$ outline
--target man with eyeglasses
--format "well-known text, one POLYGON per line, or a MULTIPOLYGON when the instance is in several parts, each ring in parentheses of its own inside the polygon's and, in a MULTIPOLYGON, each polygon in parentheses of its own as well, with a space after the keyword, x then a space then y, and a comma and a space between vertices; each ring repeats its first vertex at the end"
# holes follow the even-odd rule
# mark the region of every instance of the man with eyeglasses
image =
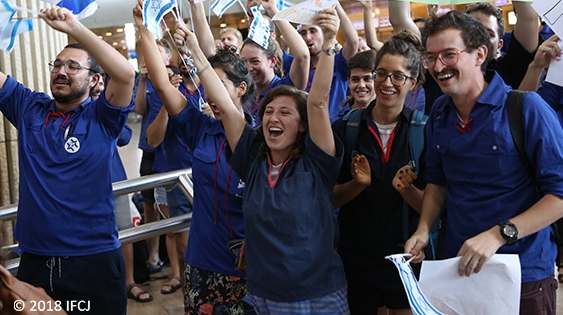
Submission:
POLYGON ((132 94, 134 82, 134 70, 123 56, 80 23, 70 11, 64 8, 43 9, 40 16, 49 26, 78 40, 78 44, 70 44, 58 54, 55 60, 49 63, 51 92, 54 99, 46 94, 29 90, 10 76, 0 72, 0 110, 18 130, 18 143, 20 175, 18 214, 15 235, 22 253, 17 277, 35 286, 42 287, 58 304, 51 307, 61 308, 71 314, 87 309, 93 314, 126 314, 125 273, 114 213, 110 165, 118 137, 132 108, 132 94), (96 85, 102 66, 112 78, 98 99, 92 100, 89 96, 90 89, 96 85))
POLYGON ((422 212, 418 228, 405 245, 405 252, 416 256, 414 262, 420 262, 424 257, 423 249, 428 243, 428 233, 444 209, 447 209, 445 248, 446 257, 462 256, 457 270, 460 276, 470 276, 487 267, 486 263, 494 253, 519 254, 522 276, 520 314, 555 314, 557 284, 554 278, 554 263, 558 245, 551 237, 550 224, 563 216, 563 132, 553 111, 536 93, 529 93, 523 98, 522 121, 526 154, 534 170, 533 175, 521 159, 513 141, 505 108, 508 94, 511 89, 496 72, 486 70, 490 37, 485 27, 469 15, 452 11, 439 18, 430 19, 424 29, 427 52, 422 62, 445 94, 436 101, 426 125, 427 151, 427 184, 422 204, 422 212))

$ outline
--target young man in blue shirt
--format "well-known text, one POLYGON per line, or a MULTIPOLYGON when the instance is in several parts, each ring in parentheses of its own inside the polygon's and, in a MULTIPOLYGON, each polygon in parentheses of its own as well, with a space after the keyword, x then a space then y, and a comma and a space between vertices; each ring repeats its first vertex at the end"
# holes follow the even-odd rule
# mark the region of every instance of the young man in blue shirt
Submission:
POLYGON ((535 172, 529 171, 515 148, 505 110, 507 97, 510 89, 495 71, 485 71, 490 55, 488 51, 490 43, 489 33, 479 21, 466 14, 452 11, 438 18, 431 19, 425 26, 426 50, 423 63, 445 94, 436 101, 426 127, 427 145, 427 184, 424 194, 419 228, 405 244, 405 252, 416 256, 414 262, 420 262, 424 257, 423 248, 428 244, 429 232, 443 210, 447 209, 448 218, 446 222, 445 253, 447 257, 461 256, 458 270, 459 276, 469 276, 480 271, 494 253, 519 254, 522 273, 520 314, 555 314, 557 284, 554 278, 554 264, 558 246, 551 236, 550 224, 563 216, 563 145, 560 140, 563 136, 563 132, 553 111, 538 94, 530 92, 523 98, 522 115, 526 153, 535 172))
MULTIPOLYGON (((18 145, 20 174, 18 216, 15 232, 22 254, 18 274, 20 279, 43 289, 65 309, 68 301, 83 301, 81 305, 95 314, 126 314, 125 273, 115 219, 111 178, 111 160, 116 148, 116 141, 125 123, 130 109, 135 72, 122 55, 82 25, 67 8, 44 9, 40 17, 51 27, 76 39, 79 44, 68 45, 49 65, 52 98, 46 94, 27 89, 10 76, 0 72, 0 110, 18 130, 18 145), (98 99, 92 101, 89 95, 90 89, 96 85, 102 66, 112 78, 107 87, 98 99)), ((70 315, 79 310, 66 310, 70 315)))

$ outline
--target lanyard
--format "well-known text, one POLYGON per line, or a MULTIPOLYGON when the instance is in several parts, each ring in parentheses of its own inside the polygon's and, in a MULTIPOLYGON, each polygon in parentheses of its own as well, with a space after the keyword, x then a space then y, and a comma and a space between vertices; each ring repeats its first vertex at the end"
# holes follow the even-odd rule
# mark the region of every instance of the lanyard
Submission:
POLYGON ((395 134, 398 124, 394 127, 394 128, 392 132, 388 141, 387 148, 387 150, 384 149, 383 144, 379 136, 375 130, 370 126, 368 126, 368 130, 370 131, 377 141, 382 151, 382 163, 386 163, 389 162, 390 155, 393 142, 395 134))

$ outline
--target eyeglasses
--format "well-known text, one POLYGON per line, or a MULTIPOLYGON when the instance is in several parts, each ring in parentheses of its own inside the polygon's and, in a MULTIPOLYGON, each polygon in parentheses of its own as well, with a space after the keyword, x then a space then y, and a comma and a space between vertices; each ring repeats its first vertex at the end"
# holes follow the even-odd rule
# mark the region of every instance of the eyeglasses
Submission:
POLYGON ((434 67, 437 59, 439 59, 444 66, 451 66, 457 64, 459 58, 459 54, 464 53, 462 52, 467 52, 467 48, 459 51, 454 49, 447 49, 436 53, 428 53, 422 57, 422 64, 424 68, 428 69, 434 67))
POLYGON ((58 73, 63 66, 64 66, 65 72, 68 74, 73 75, 78 73, 82 69, 94 72, 95 71, 91 69, 83 66, 78 63, 73 61, 69 61, 65 63, 64 63, 60 61, 53 61, 48 64, 50 69, 51 73, 58 73))
POLYGON ((380 70, 376 70, 374 74, 374 78, 375 82, 382 83, 386 81, 388 77, 389 78, 391 79, 391 83, 396 86, 402 86, 406 83, 407 79, 415 79, 413 78, 400 73, 388 73, 384 71, 380 70))

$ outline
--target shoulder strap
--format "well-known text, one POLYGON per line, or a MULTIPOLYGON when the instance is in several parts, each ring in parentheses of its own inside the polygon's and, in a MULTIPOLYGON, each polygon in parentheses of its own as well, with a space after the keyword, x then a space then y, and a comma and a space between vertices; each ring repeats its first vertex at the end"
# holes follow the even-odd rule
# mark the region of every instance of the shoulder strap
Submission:
POLYGON ((535 178, 535 171, 525 151, 524 140, 523 113, 522 107, 523 105, 523 99, 527 92, 519 90, 513 90, 509 92, 505 105, 510 130, 515 147, 521 159, 532 176, 532 178, 535 178))
POLYGON ((425 144, 424 138, 425 128, 428 117, 422 112, 415 109, 411 112, 410 124, 408 130, 408 138, 409 146, 411 157, 411 163, 414 171, 418 174, 419 168, 418 168, 420 157, 424 148, 425 144))
POLYGON ((342 119, 342 120, 346 125, 344 144, 345 150, 345 157, 344 155, 345 160, 350 159, 353 151, 356 145, 358 134, 359 136, 359 127, 361 119, 361 115, 363 111, 363 107, 359 109, 353 109, 348 112, 342 119))

